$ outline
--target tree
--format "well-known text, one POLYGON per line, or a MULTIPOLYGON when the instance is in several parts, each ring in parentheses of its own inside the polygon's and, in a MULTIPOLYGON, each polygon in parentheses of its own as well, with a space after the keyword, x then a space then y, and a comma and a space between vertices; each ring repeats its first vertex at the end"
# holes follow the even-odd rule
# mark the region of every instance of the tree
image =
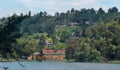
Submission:
POLYGON ((113 14, 118 13, 118 9, 115 7, 110 8, 108 9, 108 13, 115 13, 113 14))
POLYGON ((71 10, 71 13, 74 13, 75 11, 73 7, 71 10))
POLYGON ((67 39, 71 36, 72 33, 71 32, 69 28, 60 28, 56 29, 56 30, 54 34, 56 37, 56 35, 60 37, 60 42, 64 43, 66 40, 67 39))
POLYGON ((105 14, 105 11, 101 8, 100 7, 97 13, 98 14, 103 15, 101 14, 105 14))
POLYGON ((75 58, 75 53, 77 49, 78 45, 79 47, 79 43, 78 39, 70 38, 66 40, 66 46, 67 44, 66 51, 66 57, 64 57, 68 60, 74 60, 75 58))
POLYGON ((91 8, 90 11, 91 14, 96 14, 96 12, 94 8, 91 8))
POLYGON ((2 21, 3 24, 0 26, 0 53, 4 56, 2 57, 6 57, 6 54, 9 53, 11 54, 13 52, 13 48, 15 50, 17 50, 15 46, 14 48, 14 43, 16 43, 16 39, 20 37, 21 37, 20 28, 20 23, 28 16, 18 16, 15 14, 10 17, 4 19, 6 20, 2 21))
POLYGON ((89 54, 88 61, 91 62, 102 62, 102 57, 100 52, 96 50, 92 49, 89 54))
POLYGON ((118 9, 115 7, 112 8, 113 12, 114 13, 118 13, 118 9))
POLYGON ((31 11, 29 11, 28 15, 30 18, 31 14, 31 11))

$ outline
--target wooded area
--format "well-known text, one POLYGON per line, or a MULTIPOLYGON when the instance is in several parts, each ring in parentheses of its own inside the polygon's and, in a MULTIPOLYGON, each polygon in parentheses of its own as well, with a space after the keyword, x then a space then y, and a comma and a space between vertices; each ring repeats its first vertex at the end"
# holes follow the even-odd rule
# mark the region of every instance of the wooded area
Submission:
POLYGON ((46 12, 40 12, 34 15, 31 15, 31 11, 28 12, 28 14, 24 15, 23 14, 19 15, 13 14, 12 16, 8 17, 4 17, 0 19, 0 58, 5 58, 9 59, 14 57, 15 58, 22 58, 22 56, 27 56, 32 53, 37 52, 35 51, 42 53, 41 49, 55 49, 53 50, 65 49, 66 51, 66 58, 64 59, 71 60, 82 62, 87 62, 85 61, 92 62, 97 62, 112 61, 116 60, 116 61, 120 60, 120 13, 116 7, 112 7, 111 9, 110 7, 106 13, 101 7, 97 10, 93 9, 95 8, 88 9, 82 8, 84 9, 78 10, 72 9, 67 11, 66 13, 59 13, 57 12, 54 16, 46 14, 48 13, 46 12))

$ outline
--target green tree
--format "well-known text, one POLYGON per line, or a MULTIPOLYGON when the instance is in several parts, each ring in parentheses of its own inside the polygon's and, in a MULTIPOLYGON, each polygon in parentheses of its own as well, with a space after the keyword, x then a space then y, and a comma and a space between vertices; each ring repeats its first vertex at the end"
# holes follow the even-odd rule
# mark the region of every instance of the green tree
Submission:
POLYGON ((18 16, 15 14, 10 17, 6 18, 4 18, 6 19, 1 22, 3 23, 0 27, 0 52, 3 56, 4 57, 8 56, 6 55, 8 53, 10 53, 10 55, 13 51, 13 49, 18 50, 15 48, 18 48, 13 45, 14 44, 16 43, 16 39, 20 37, 21 37, 20 30, 20 23, 28 16, 18 16), (6 53, 5 55, 4 53, 5 53, 6 53))
POLYGON ((105 11, 101 8, 100 7, 97 13, 98 14, 103 15, 101 14, 105 14, 105 11))
POLYGON ((113 14, 118 13, 118 9, 115 7, 110 8, 108 9, 108 13, 115 13, 113 14))

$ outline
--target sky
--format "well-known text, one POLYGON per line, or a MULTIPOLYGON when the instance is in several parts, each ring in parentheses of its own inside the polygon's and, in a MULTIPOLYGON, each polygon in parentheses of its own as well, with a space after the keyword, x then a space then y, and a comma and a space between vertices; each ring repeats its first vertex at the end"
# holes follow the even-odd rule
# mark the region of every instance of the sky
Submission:
POLYGON ((82 8, 95 8, 97 10, 101 7, 106 11, 109 9, 107 8, 116 7, 119 9, 120 12, 120 0, 0 0, 0 17, 6 17, 12 15, 14 13, 18 14, 23 13, 25 14, 29 12, 27 11, 31 11, 33 15, 34 14, 39 13, 41 11, 46 11, 48 14, 53 15, 56 13, 54 12, 66 12, 67 10, 71 10, 71 8, 76 8, 74 9, 80 10, 82 8))

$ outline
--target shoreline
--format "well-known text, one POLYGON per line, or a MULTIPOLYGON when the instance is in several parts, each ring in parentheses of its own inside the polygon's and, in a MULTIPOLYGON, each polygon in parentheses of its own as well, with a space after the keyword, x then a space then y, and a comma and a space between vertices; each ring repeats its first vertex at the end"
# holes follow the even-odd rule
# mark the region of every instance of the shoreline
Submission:
MULTIPOLYGON (((25 61, 30 62, 34 61, 37 62, 44 62, 48 61, 49 62, 50 61, 55 62, 58 61, 56 62, 61 62, 74 63, 76 61, 69 61, 63 60, 65 61, 52 60, 45 60, 41 61, 37 60, 31 60, 21 59, 17 60, 13 59, 7 60, 5 59, 1 61, 0 62, 18 62, 16 61, 23 62, 27 62, 25 61)), ((87 62, 79 62, 82 63, 101 63, 114 64, 120 64, 120 61, 113 61, 101 62, 89 62, 85 61, 87 62)))

